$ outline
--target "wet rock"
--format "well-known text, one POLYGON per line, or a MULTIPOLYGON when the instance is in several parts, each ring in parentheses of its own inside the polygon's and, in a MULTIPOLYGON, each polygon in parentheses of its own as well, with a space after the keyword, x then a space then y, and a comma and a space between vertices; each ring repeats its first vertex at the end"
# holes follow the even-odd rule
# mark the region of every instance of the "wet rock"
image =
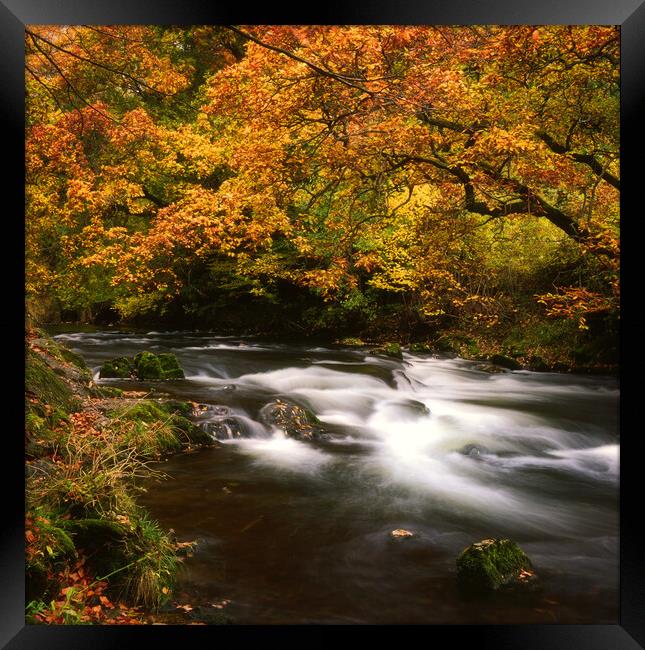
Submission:
POLYGON ((305 440, 312 440, 318 437, 320 433, 315 416, 299 406, 285 402, 281 400, 276 400, 262 407, 259 415, 260 419, 266 426, 278 428, 284 432, 288 437, 305 440))
POLYGON ((490 363, 511 370, 517 370, 521 369, 521 364, 516 361, 516 360, 504 355, 498 354, 494 354, 489 359, 490 363))
POLYGON ((529 370, 537 372, 545 372, 549 370, 549 366, 544 360, 543 358, 537 355, 534 355, 528 358, 528 366, 529 370))
POLYGON ((429 416, 431 413, 430 409, 424 404, 416 400, 408 400, 404 401, 391 403, 390 409, 395 409, 397 416, 404 420, 416 419, 429 416))
POLYGON ((157 355, 161 367, 164 375, 163 379, 184 379, 185 375, 175 355, 171 353, 162 353, 157 355))
POLYGON ((459 450, 459 453, 468 456, 472 458, 479 458, 483 454, 489 453, 485 447, 479 445, 471 444, 467 444, 459 450))
POLYGON ((130 378, 134 372, 134 365, 131 359, 124 357, 118 357, 104 363, 100 370, 99 375, 100 378, 130 378))
POLYGON ((530 560, 515 542, 509 539, 485 539, 470 546, 463 551, 456 561, 458 586, 465 592, 471 594, 484 594, 499 591, 534 589, 537 585, 537 578, 530 560))
POLYGON ((157 355, 148 351, 142 351, 132 359, 128 357, 119 357, 106 362, 101 368, 99 374, 99 378, 120 378, 124 379, 135 378, 141 380, 151 381, 186 378, 179 364, 175 355, 171 353, 162 353, 157 355))
POLYGON ((207 432, 218 440, 240 439, 238 438, 248 437, 248 436, 239 422, 235 418, 229 417, 219 419, 217 420, 208 422, 204 424, 204 427, 207 432))
POLYGON ((157 355, 147 351, 143 351, 134 356, 134 363, 135 373, 138 379, 143 380, 154 380, 181 379, 185 378, 184 372, 179 365, 175 355, 171 353, 164 353, 157 355))
POLYGON ((497 373, 505 373, 506 369, 502 367, 490 364, 478 364, 475 368, 480 371, 490 373, 492 374, 497 373))

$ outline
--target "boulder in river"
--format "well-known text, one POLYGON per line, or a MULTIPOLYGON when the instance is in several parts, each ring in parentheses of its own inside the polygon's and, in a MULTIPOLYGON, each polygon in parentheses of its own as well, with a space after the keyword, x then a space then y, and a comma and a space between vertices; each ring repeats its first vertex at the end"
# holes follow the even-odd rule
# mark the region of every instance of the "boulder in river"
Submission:
POLYGON ((312 440, 318 437, 320 433, 316 427, 317 421, 314 415, 308 412, 302 407, 278 399, 263 407, 260 412, 260 419, 266 426, 278 428, 283 431, 288 437, 305 440, 312 440))
POLYGON ((164 353, 157 355, 147 351, 142 351, 136 355, 134 359, 135 373, 140 380, 154 380, 177 379, 183 379, 185 375, 178 362, 175 355, 171 353, 164 353))
POLYGON ((531 561, 515 542, 509 539, 485 539, 466 548, 457 559, 457 579, 459 587, 466 592, 474 594, 483 594, 503 590, 509 590, 533 588, 538 582, 531 561))
POLYGON ((185 377, 184 373, 177 360, 176 356, 171 353, 164 353, 157 355, 147 351, 141 351, 133 359, 126 357, 119 357, 104 363, 100 370, 99 378, 135 378, 141 380, 153 380, 180 379, 185 377))
POLYGON ((208 422, 203 425, 207 432, 218 440, 238 439, 244 437, 249 437, 241 425, 240 422, 233 417, 222 417, 222 418, 208 422))
POLYGON ((472 444, 467 444, 459 450, 459 453, 472 458, 479 458, 483 454, 489 453, 488 449, 484 446, 472 444))
POLYGON ((118 357, 104 363, 100 370, 99 377, 102 378, 129 378, 133 375, 134 367, 132 360, 126 357, 118 357))

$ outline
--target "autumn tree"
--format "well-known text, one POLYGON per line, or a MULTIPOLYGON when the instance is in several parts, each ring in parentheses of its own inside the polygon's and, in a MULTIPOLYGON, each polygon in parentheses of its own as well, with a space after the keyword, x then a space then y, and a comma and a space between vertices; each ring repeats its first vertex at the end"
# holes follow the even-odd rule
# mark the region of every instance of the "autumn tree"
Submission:
POLYGON ((584 328, 586 312, 616 312, 618 299, 619 99, 619 34, 617 28, 598 26, 441 27, 371 26, 222 26, 191 28, 34 28, 27 31, 29 104, 28 161, 34 246, 32 279, 44 286, 60 271, 61 285, 93 288, 88 276, 97 273, 106 296, 127 316, 163 309, 192 287, 198 300, 208 300, 205 276, 224 287, 275 300, 280 287, 290 286, 327 304, 376 315, 382 305, 394 299, 421 320, 474 316, 492 326, 514 311, 515 268, 536 274, 556 259, 579 270, 577 285, 568 277, 552 288, 552 276, 532 287, 551 315, 573 317, 584 328))

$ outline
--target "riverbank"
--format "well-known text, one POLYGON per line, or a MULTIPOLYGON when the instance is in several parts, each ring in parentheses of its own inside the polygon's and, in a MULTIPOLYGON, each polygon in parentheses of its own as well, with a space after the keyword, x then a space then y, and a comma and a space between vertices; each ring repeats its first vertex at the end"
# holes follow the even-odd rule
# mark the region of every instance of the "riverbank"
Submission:
POLYGON ((191 541, 177 541, 171 531, 163 530, 135 500, 138 482, 146 478, 164 478, 151 464, 172 454, 214 444, 208 436, 188 419, 193 410, 189 403, 159 399, 151 392, 124 391, 97 385, 82 358, 47 336, 42 330, 31 329, 26 333, 25 432, 26 476, 26 618, 29 623, 70 624, 135 624, 157 622, 170 618, 173 622, 189 623, 190 606, 172 602, 173 586, 184 555, 191 550, 191 541))

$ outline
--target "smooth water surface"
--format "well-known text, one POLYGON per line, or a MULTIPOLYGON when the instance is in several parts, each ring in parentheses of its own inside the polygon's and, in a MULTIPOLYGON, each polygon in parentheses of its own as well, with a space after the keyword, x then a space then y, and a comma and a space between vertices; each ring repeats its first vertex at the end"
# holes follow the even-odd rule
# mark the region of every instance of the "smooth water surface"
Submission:
POLYGON ((103 360, 144 350, 175 352, 188 378, 156 384, 108 379, 100 382, 133 390, 152 386, 175 397, 226 408, 208 411, 210 420, 227 418, 246 436, 197 453, 178 455, 157 466, 170 477, 166 482, 150 484, 141 501, 165 527, 174 529, 180 539, 200 541, 196 553, 184 563, 179 592, 199 604, 230 599, 227 611, 237 623, 616 623, 618 619, 618 488, 619 475, 618 388, 616 379, 522 371, 491 374, 479 370, 477 362, 404 353, 403 361, 373 356, 357 349, 280 344, 187 332, 157 333, 94 332, 61 334, 57 338, 83 355, 96 373, 103 360), (466 546, 484 537, 510 536, 529 554, 543 582, 543 591, 523 598, 499 596, 483 602, 465 600, 455 589, 455 558, 466 546), (277 397, 311 409, 322 422, 327 435, 315 442, 296 441, 258 422, 258 410, 277 397), (414 532, 411 538, 393 539, 389 532, 400 527, 414 532))

